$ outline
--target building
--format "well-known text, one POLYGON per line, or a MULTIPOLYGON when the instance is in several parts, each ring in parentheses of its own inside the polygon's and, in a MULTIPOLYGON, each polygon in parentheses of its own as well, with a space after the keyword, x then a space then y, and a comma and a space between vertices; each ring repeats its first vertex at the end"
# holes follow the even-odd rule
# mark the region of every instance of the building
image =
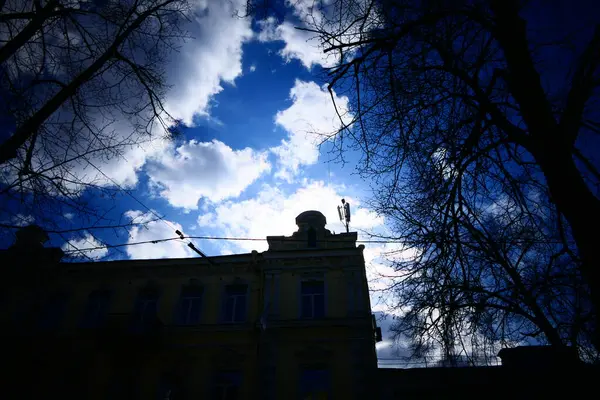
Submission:
POLYGON ((564 397, 576 399, 588 398, 596 387, 596 382, 600 372, 600 366, 582 362, 573 347, 560 347, 527 345, 501 349, 498 355, 503 364, 496 366, 476 366, 399 369, 378 369, 377 380, 384 383, 378 393, 381 400, 454 399, 474 399, 489 398, 526 400, 564 397))
POLYGON ((3 270, 1 307, 3 376, 0 386, 4 398, 119 399, 215 399, 370 398, 376 371, 376 329, 371 315, 362 246, 356 246, 357 233, 333 234, 325 228, 326 218, 318 211, 307 211, 296 217, 298 231, 289 236, 268 236, 269 251, 205 258, 117 261, 81 263, 60 263, 60 249, 43 248, 44 233, 32 227, 25 230, 11 249, 2 252, 3 270))

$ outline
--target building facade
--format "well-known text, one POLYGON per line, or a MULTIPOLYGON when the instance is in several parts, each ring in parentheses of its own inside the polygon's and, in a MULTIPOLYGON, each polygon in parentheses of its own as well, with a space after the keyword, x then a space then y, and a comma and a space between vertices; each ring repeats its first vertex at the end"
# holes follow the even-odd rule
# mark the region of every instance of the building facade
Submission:
POLYGON ((23 240, 0 255, 5 261, 1 305, 3 375, 0 390, 14 398, 143 399, 243 399, 247 398, 280 399, 372 398, 372 384, 377 369, 375 349, 376 331, 371 314, 362 245, 356 246, 356 233, 333 234, 325 228, 325 217, 317 211, 307 211, 296 217, 298 231, 289 236, 268 236, 269 250, 262 252, 205 258, 143 260, 79 263, 61 263, 55 249, 43 248, 37 240, 23 240))

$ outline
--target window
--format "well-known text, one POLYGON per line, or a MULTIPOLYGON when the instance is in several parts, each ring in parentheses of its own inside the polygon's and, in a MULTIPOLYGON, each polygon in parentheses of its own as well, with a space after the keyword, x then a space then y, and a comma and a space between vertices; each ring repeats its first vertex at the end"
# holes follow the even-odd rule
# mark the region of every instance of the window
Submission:
POLYGON ((303 281, 301 284, 301 317, 310 319, 323 318, 325 313, 324 312, 325 305, 324 282, 322 281, 303 281))
POLYGON ((307 242, 307 247, 311 248, 315 248, 317 245, 317 236, 316 232, 314 228, 310 227, 308 230, 307 234, 307 238, 308 244, 307 242))
POLYGON ((241 373, 238 371, 229 371, 225 372, 221 371, 216 374, 214 381, 213 400, 235 400, 240 398, 239 390, 241 385, 241 373))
POLYGON ((225 286, 225 299, 224 322, 236 323, 237 322, 244 322, 246 319, 247 285, 245 284, 234 284, 225 286))
POLYGON ((47 298, 45 302, 42 306, 39 321, 39 328, 43 330, 50 331, 58 329, 62 322, 66 310, 67 300, 68 300, 67 295, 63 293, 59 293, 47 298))
POLYGON ((109 308, 111 296, 111 292, 107 290, 95 290, 89 294, 87 302, 81 322, 81 326, 85 328, 96 328, 101 326, 104 324, 109 308))
POLYGON ((301 373, 300 382, 300 399, 307 400, 326 399, 331 398, 329 395, 329 371, 326 369, 320 368, 318 369, 303 369, 301 373))
POLYGON ((184 286, 182 290, 179 302, 179 307, 177 317, 177 323, 181 325, 196 325, 200 323, 201 305, 203 290, 200 286, 184 286))
POLYGON ((157 314, 158 292, 153 289, 144 289, 139 293, 135 303, 133 319, 134 328, 139 328, 150 327, 157 322, 157 314))

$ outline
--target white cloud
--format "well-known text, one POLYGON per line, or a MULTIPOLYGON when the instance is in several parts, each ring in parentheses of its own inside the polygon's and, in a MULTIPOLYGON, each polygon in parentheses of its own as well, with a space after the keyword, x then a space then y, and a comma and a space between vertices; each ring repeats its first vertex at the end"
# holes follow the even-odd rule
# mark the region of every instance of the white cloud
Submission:
MULTIPOLYGON (((175 237, 174 229, 183 231, 181 225, 170 221, 166 221, 174 227, 172 227, 162 220, 155 220, 152 214, 130 209, 125 215, 138 223, 145 223, 145 224, 132 227, 129 233, 129 238, 128 243, 133 243, 175 237)), ((197 256, 187 245, 185 241, 173 240, 154 244, 152 243, 127 246, 126 249, 127 255, 132 259, 183 258, 197 256)))
POLYGON ((169 76, 174 86, 170 92, 166 103, 168 111, 176 118, 183 120, 188 125, 192 125, 194 116, 207 114, 211 97, 223 90, 222 82, 233 84, 235 79, 242 75, 242 44, 252 38, 252 31, 250 25, 250 18, 239 18, 234 16, 235 11, 243 8, 245 1, 241 0, 231 1, 199 1, 193 21, 188 28, 189 33, 193 38, 183 45, 179 52, 180 56, 175 58, 169 76))
MULTIPOLYGON (((271 17, 259 22, 260 31, 257 38, 262 42, 275 41, 283 41, 286 46, 278 53, 287 61, 298 59, 308 70, 317 65, 327 68, 340 64, 340 54, 332 50, 325 54, 324 50, 335 45, 339 45, 340 36, 325 41, 316 33, 296 28, 305 28, 327 32, 343 32, 343 42, 348 43, 359 41, 364 33, 381 26, 380 16, 370 1, 354 1, 350 10, 347 3, 330 0, 317 1, 311 0, 286 0, 285 5, 292 11, 293 17, 288 18, 278 25, 276 20, 271 17), (357 23, 358 18, 367 15, 369 9, 367 19, 357 23)), ((345 49, 343 61, 348 61, 354 54, 355 49, 345 49)))
MULTIPOLYGON (((153 130, 154 138, 129 137, 133 129, 128 121, 118 121, 110 128, 114 130, 114 137, 125 144, 117 149, 117 154, 112 154, 112 157, 107 159, 105 152, 99 152, 74 161, 69 167, 71 173, 83 182, 105 187, 117 185, 128 188, 136 187, 138 180, 138 173, 143 167, 147 160, 165 151, 170 143, 161 127, 156 126, 153 130)), ((67 187, 71 190, 80 190, 86 188, 76 183, 67 183, 67 187)))
POLYGON ((285 21, 277 26, 275 19, 271 17, 258 23, 261 29, 257 38, 262 42, 277 41, 282 41, 286 44, 279 54, 288 62, 294 59, 298 59, 307 69, 311 69, 313 66, 320 65, 324 67, 331 67, 335 65, 337 61, 335 55, 331 53, 327 54, 323 52, 323 48, 319 46, 314 33, 298 30, 292 23, 285 21))
MULTIPOLYGON (((348 190, 343 186, 331 186, 319 181, 306 181, 293 192, 289 193, 276 186, 265 185, 256 197, 239 202, 229 201, 217 205, 212 212, 202 212, 197 219, 198 229, 218 236, 262 238, 275 235, 290 235, 297 230, 295 219, 297 215, 306 210, 316 210, 323 213, 327 220, 327 229, 337 233, 344 232, 345 228, 338 220, 337 206, 343 196, 351 205, 352 217, 350 226, 352 231, 359 231, 359 240, 369 240, 368 236, 362 234, 361 231, 381 231, 385 229, 384 218, 361 206, 358 200, 345 194, 348 190)), ((385 303, 389 298, 382 290, 389 287, 393 276, 397 274, 381 256, 385 252, 401 250, 400 244, 374 244, 366 243, 364 253, 369 286, 372 291, 371 296, 372 307, 376 311, 387 311, 390 307, 385 303)), ((219 242, 221 254, 230 254, 238 252, 263 251, 268 249, 267 241, 237 241, 235 242, 219 242)))
MULTIPOLYGON (((276 176, 289 180, 297 174, 301 165, 310 165, 318 162, 319 152, 319 144, 338 131, 342 124, 336 112, 330 95, 326 87, 320 87, 314 82, 308 82, 296 80, 294 86, 290 91, 290 97, 293 103, 290 107, 276 114, 275 123, 287 131, 288 135, 286 139, 282 140, 280 145, 271 149, 278 157, 280 168, 276 176)), ((345 125, 351 122, 352 116, 349 111, 348 98, 344 96, 338 96, 334 93, 335 103, 345 125)))
MULTIPOLYGON (((198 218, 197 223, 200 229, 207 228, 224 235, 229 236, 261 238, 272 235, 290 235, 297 230, 295 219, 297 215, 306 210, 316 210, 321 212, 326 216, 328 229, 339 233, 346 230, 339 221, 336 207, 343 196, 344 187, 327 185, 320 181, 306 182, 292 193, 287 193, 279 187, 269 185, 265 185, 256 197, 238 202, 228 201, 216 206, 213 212, 202 213, 198 218)), ((359 201, 347 195, 345 199, 352 205, 352 230, 370 229, 383 224, 383 219, 367 209, 360 207, 359 201)), ((254 249, 264 251, 268 247, 266 242, 234 242, 241 251, 250 251, 254 249)))
POLYGON ((101 247, 105 245, 88 232, 84 232, 84 237, 74 238, 68 241, 60 248, 66 252, 68 256, 76 258, 89 258, 97 260, 103 258, 108 254, 108 249, 105 247, 101 247))
POLYGON ((267 152, 258 152, 249 148, 234 150, 220 141, 202 142, 191 140, 171 151, 165 152, 155 161, 148 164, 147 169, 151 186, 157 188, 161 197, 165 198, 171 206, 189 209, 196 209, 199 198, 206 198, 215 202, 240 195, 243 190, 260 177, 264 173, 271 169, 267 159, 267 152))
MULTIPOLYGON (((416 249, 405 246, 400 243, 380 243, 367 245, 363 253, 365 260, 366 273, 371 293, 371 304, 373 311, 383 311, 392 314, 398 314, 400 310, 390 307, 395 299, 394 294, 390 289, 394 283, 398 283, 402 276, 404 271, 394 269, 391 264, 392 261, 410 261, 418 254, 416 249)), ((385 231, 384 226, 379 226, 379 231, 385 231)))
MULTIPOLYGON (((233 84, 236 78, 242 75, 242 44, 252 38, 251 19, 234 16, 236 10, 241 10, 245 5, 245 0, 215 1, 198 0, 193 2, 189 23, 181 28, 191 36, 178 49, 170 54, 170 59, 164 67, 166 80, 171 89, 166 93, 165 108, 174 117, 191 126, 195 115, 208 115, 211 97, 223 90, 222 82, 233 84)), ((75 196, 85 190, 87 184, 102 186, 113 186, 118 185, 129 188, 137 186, 139 173, 149 159, 165 151, 170 144, 165 138, 165 131, 159 126, 150 129, 154 135, 151 141, 143 134, 135 133, 131 122, 118 112, 113 115, 91 115, 90 119, 95 121, 97 126, 105 126, 105 134, 100 145, 93 134, 73 146, 68 155, 87 153, 86 159, 80 159, 62 165, 47 173, 51 176, 66 177, 71 181, 62 181, 75 196), (88 151, 119 144, 115 154, 88 151), (102 174, 95 167, 102 169, 102 174)), ((8 185, 18 178, 17 171, 2 169, 2 181, 8 185)), ((46 157, 40 161, 34 160, 34 169, 42 170, 55 163, 46 157)), ((63 118, 61 113, 54 113, 53 121, 63 118)))
MULTIPOLYGON (((172 53, 172 57, 166 68, 166 78, 171 87, 166 96, 165 107, 173 118, 182 120, 186 125, 193 125, 194 115, 208 115, 211 98, 223 90, 222 82, 233 84, 236 78, 242 75, 242 44, 253 36, 249 18, 239 18, 234 16, 234 12, 244 6, 244 0, 230 1, 197 1, 191 21, 185 28, 191 38, 187 40, 177 52, 172 53)), ((167 151, 170 145, 158 126, 154 140, 138 145, 130 146, 124 150, 123 156, 104 162, 94 162, 110 179, 100 174, 92 167, 83 165, 90 180, 109 186, 113 185, 111 178, 121 186, 132 187, 138 183, 138 174, 148 160, 167 151)), ((130 132, 126 122, 121 121, 115 127, 116 132, 130 132)))
POLYGON ((255 64, 252 64, 249 68, 250 72, 252 72, 256 71, 256 67, 257 68, 255 64))

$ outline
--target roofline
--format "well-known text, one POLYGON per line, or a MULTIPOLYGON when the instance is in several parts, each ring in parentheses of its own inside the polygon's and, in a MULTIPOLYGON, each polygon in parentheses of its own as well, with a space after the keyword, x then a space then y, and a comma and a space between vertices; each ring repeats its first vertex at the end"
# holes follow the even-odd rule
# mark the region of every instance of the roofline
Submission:
POLYGON ((173 264, 187 265, 202 264, 210 266, 210 261, 214 261, 217 267, 220 264, 250 262, 256 261, 258 257, 265 259, 284 258, 307 258, 316 256, 320 256, 324 253, 334 256, 364 251, 364 245, 360 245, 356 247, 314 249, 268 250, 260 253, 255 250, 249 253, 243 253, 228 255, 208 256, 208 260, 202 257, 172 258, 150 259, 135 259, 85 262, 62 262, 59 264, 70 267, 107 266, 115 267, 119 265, 135 266, 141 264, 149 266, 156 265, 154 266, 173 264))
MULTIPOLYGON (((204 264, 210 266, 209 261, 203 257, 187 257, 185 258, 174 258, 142 259, 109 260, 102 261, 80 262, 60 262, 61 265, 77 267, 78 266, 95 266, 106 265, 115 266, 120 264, 135 265, 139 264, 150 265, 183 264, 183 265, 204 264)), ((239 253, 241 254, 224 255, 212 256, 206 257, 212 261, 219 260, 225 261, 222 263, 235 262, 240 262, 253 261, 255 258, 255 253, 239 253)))

